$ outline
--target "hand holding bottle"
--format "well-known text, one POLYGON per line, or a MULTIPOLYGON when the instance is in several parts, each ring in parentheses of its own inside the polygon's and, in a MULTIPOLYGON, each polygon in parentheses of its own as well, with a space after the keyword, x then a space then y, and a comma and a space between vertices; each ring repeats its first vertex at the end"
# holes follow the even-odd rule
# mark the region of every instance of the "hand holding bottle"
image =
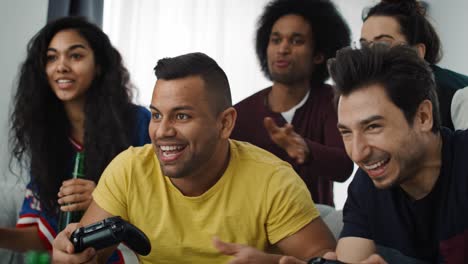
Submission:
POLYGON ((64 181, 58 193, 58 203, 61 205, 60 208, 61 211, 85 211, 89 206, 92 200, 92 193, 96 186, 96 185, 93 181, 84 179, 77 178, 64 181))

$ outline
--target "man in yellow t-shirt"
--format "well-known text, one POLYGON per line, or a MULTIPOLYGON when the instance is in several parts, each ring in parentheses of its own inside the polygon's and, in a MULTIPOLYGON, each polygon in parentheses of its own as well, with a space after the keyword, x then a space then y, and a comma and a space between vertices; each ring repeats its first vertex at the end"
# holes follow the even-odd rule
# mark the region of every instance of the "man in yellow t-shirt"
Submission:
MULTIPOLYGON (((151 104, 152 118, 148 129, 153 144, 137 148, 130 148, 116 157, 105 171, 93 194, 94 200, 83 217, 80 224, 84 225, 117 215, 138 227, 150 238, 152 249, 148 256, 139 256, 141 263, 226 263, 231 260, 241 263, 277 263, 281 256, 265 252, 273 246, 283 253, 305 259, 320 255, 326 251, 334 249, 335 243, 333 236, 320 218, 317 210, 304 183, 289 165, 266 151, 244 142, 228 140, 236 120, 236 110, 232 107, 229 84, 226 75, 213 59, 201 53, 192 53, 176 57, 161 59, 155 68, 157 80, 154 90, 151 104)), ((68 238, 79 224, 70 224, 54 241, 53 257, 55 262, 77 263, 99 261, 104 262, 113 248, 109 248, 96 252, 90 248, 78 254, 73 254, 73 247, 68 238)))

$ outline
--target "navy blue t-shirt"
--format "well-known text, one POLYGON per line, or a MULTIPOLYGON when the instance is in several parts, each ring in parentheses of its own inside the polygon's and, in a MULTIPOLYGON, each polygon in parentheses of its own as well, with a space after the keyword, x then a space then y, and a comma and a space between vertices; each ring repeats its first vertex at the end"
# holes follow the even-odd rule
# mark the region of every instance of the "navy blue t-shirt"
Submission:
POLYGON ((419 200, 413 200, 398 186, 383 190, 377 189, 369 177, 363 170, 359 169, 348 189, 348 197, 343 210, 343 216, 344 226, 340 237, 360 237, 373 240, 378 245, 395 249, 408 256, 433 263, 441 262, 448 263, 466 263, 465 254, 468 254, 468 130, 452 132, 444 127, 441 132, 443 142, 442 153, 442 164, 439 177, 432 191, 425 197, 419 200))

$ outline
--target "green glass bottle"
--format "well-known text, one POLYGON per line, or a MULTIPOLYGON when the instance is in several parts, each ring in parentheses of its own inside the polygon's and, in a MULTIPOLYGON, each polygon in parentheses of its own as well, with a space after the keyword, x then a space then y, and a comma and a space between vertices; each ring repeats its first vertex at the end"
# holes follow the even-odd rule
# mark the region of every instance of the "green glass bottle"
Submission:
POLYGON ((25 264, 50 264, 51 262, 51 258, 48 252, 36 251, 27 251, 25 255, 25 264))
MULTIPOLYGON (((78 211, 68 212, 60 211, 58 226, 58 232, 62 231, 69 223, 78 222, 79 222, 83 214, 83 211, 78 211)), ((77 152, 76 156, 75 157, 74 168, 72 173, 72 177, 73 179, 80 178, 84 178, 84 152, 77 152)))

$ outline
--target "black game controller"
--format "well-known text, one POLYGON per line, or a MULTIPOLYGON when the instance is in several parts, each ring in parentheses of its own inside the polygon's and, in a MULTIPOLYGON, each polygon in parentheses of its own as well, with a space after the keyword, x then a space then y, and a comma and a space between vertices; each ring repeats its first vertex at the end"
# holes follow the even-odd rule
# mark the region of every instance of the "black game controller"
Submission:
POLYGON ((309 264, 346 264, 346 263, 336 260, 330 260, 319 257, 316 257, 311 259, 306 263, 309 264))
POLYGON ((81 227, 74 231, 71 236, 70 239, 74 246, 75 252, 81 252, 87 248, 92 247, 97 250, 111 246, 123 242, 131 249, 140 255, 148 255, 151 250, 151 245, 148 238, 143 232, 133 225, 125 221, 118 216, 115 216, 87 226, 81 227))

